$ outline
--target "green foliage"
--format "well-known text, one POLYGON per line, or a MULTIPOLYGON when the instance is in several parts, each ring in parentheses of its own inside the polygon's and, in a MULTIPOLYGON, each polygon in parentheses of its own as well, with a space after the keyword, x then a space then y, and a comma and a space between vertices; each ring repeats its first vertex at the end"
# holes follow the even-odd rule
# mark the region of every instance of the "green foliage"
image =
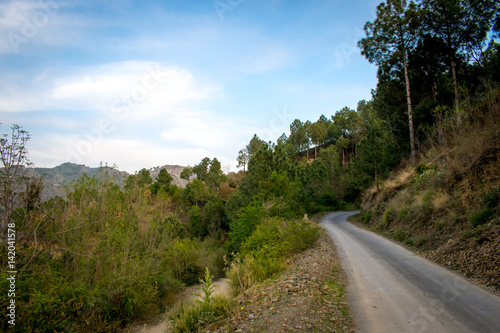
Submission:
POLYGON ((318 236, 318 228, 313 226, 306 221, 287 221, 274 217, 263 220, 245 241, 241 246, 241 252, 235 258, 228 271, 227 276, 238 289, 243 290, 255 283, 266 279, 277 273, 281 272, 284 267, 284 259, 294 254, 302 251, 314 245, 318 236))
POLYGON ((258 200, 247 206, 241 210, 240 214, 241 218, 231 223, 229 235, 231 240, 227 245, 229 252, 234 252, 236 253, 240 251, 242 245, 249 236, 253 233, 256 228, 262 221, 266 214, 263 206, 258 200))
POLYGON ((444 228, 446 224, 446 223, 440 220, 437 220, 434 225, 436 230, 440 230, 444 228))
POLYGON ((192 206, 188 212, 190 226, 192 232, 194 236, 202 238, 203 237, 208 234, 207 233, 207 227, 205 223, 203 223, 202 216, 202 212, 201 208, 196 206, 192 206))
POLYGON ((190 179, 194 173, 193 170, 193 168, 189 167, 187 167, 183 169, 180 175, 180 178, 185 179, 186 179, 189 183, 190 179))
POLYGON ((383 221, 383 227, 386 227, 393 221, 396 214, 396 210, 392 207, 389 207, 384 211, 382 223, 383 221))
POLYGON ((480 209, 470 214, 469 218, 470 222, 474 228, 475 228, 488 222, 495 216, 494 211, 490 208, 485 207, 485 208, 480 209))
POLYGON ((136 175, 137 179, 137 184, 140 188, 141 187, 145 185, 148 185, 152 183, 152 179, 150 173, 150 171, 144 168, 139 171, 140 172, 136 175))
POLYGON ((212 300, 211 295, 214 293, 215 287, 213 284, 213 275, 211 275, 209 270, 207 266, 204 275, 204 279, 200 279, 201 286, 197 288, 200 290, 202 294, 197 294, 194 296, 199 296, 202 300, 198 300, 199 303, 203 304, 208 304, 212 300))
POLYGON ((362 220, 364 224, 368 225, 370 223, 372 216, 373 215, 369 212, 366 212, 362 214, 362 220))
POLYGON ((232 304, 231 300, 226 297, 214 297, 212 301, 208 303, 181 304, 181 305, 169 312, 168 318, 174 322, 173 333, 179 333, 198 332, 206 326, 214 322, 220 318, 227 315, 230 311, 232 304))
POLYGON ((400 229, 399 229, 395 231, 393 237, 396 240, 402 242, 406 240, 407 239, 407 235, 406 232, 400 229))
POLYGON ((207 203, 204 208, 204 222, 206 226, 208 233, 213 234, 230 229, 229 228, 228 221, 225 211, 223 202, 219 196, 215 196, 209 201, 207 203))
POLYGON ((500 189, 498 188, 491 192, 484 195, 483 196, 481 202, 481 207, 492 209, 498 208, 500 204, 500 189))
POLYGON ((443 172, 438 169, 439 168, 433 167, 429 167, 424 168, 419 168, 420 173, 417 174, 413 180, 413 183, 416 188, 421 190, 424 189, 436 189, 440 188, 443 182, 443 172))
POLYGON ((191 284, 197 281, 200 277, 202 272, 202 268, 199 264, 200 254, 198 242, 194 240, 185 239, 175 241, 166 249, 162 263, 162 267, 171 271, 176 279, 187 284, 191 284))
POLYGON ((164 169, 161 169, 157 177, 155 182, 151 185, 150 184, 150 189, 153 194, 157 194, 159 190, 163 189, 166 192, 168 192, 172 181, 173 181, 173 177, 168 173, 166 169, 162 168, 164 169))

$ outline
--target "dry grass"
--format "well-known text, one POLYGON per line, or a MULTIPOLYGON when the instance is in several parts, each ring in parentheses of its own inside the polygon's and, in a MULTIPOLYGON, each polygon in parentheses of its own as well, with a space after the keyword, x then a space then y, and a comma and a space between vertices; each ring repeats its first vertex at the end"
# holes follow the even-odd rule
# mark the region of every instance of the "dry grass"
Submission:
POLYGON ((412 204, 413 199, 411 193, 407 190, 403 190, 399 192, 388 202, 388 206, 392 207, 396 210, 399 211, 412 204))
POLYGON ((437 210, 441 210, 445 209, 448 205, 450 200, 450 196, 446 193, 442 192, 438 192, 434 197, 432 201, 432 203, 433 207, 437 210))

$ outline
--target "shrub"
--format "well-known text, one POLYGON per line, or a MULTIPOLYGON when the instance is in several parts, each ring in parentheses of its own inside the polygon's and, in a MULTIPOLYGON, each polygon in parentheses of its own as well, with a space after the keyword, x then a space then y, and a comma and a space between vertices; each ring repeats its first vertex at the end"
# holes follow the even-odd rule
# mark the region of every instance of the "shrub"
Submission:
POLYGON ((399 220, 403 220, 408 214, 410 212, 411 208, 410 206, 407 206, 402 209, 398 211, 397 216, 397 217, 399 220))
POLYGON ((395 209, 392 207, 388 207, 385 211, 383 217, 383 227, 387 227, 393 220, 395 215, 395 209))
POLYGON ((403 230, 399 229, 397 230, 396 230, 393 236, 395 240, 403 242, 403 241, 407 239, 407 234, 403 230))
POLYGON ((486 194, 482 197, 481 206, 482 207, 488 208, 490 209, 494 209, 500 205, 500 189, 496 189, 490 193, 486 194))
POLYGON ((188 284, 191 284, 198 281, 202 271, 202 267, 197 264, 200 257, 200 254, 198 248, 198 243, 193 240, 186 239, 182 240, 176 240, 171 244, 164 255, 163 266, 173 272, 175 278, 188 284))
POLYGON ((483 208, 479 210, 472 213, 469 217, 471 223, 474 228, 484 224, 491 220, 494 216, 494 212, 492 209, 488 208, 483 208))
POLYGON ((420 175, 424 173, 425 171, 429 169, 425 162, 422 162, 415 166, 415 172, 420 175))
POLYGON ((168 318, 174 322, 173 332, 177 333, 196 332, 202 329, 206 326, 216 321, 220 318, 228 314, 232 306, 232 302, 228 297, 216 296, 210 302, 206 303, 180 304, 180 306, 174 309, 168 314, 168 318))
POLYGON ((362 219, 363 223, 367 225, 368 224, 370 223, 372 215, 370 212, 366 212, 368 213, 363 213, 362 215, 362 219))
POLYGON ((427 241, 427 239, 423 238, 419 238, 417 242, 417 247, 420 247, 424 245, 427 241))
POLYGON ((440 230, 443 229, 446 224, 446 223, 440 220, 437 220, 434 225, 436 230, 440 230))

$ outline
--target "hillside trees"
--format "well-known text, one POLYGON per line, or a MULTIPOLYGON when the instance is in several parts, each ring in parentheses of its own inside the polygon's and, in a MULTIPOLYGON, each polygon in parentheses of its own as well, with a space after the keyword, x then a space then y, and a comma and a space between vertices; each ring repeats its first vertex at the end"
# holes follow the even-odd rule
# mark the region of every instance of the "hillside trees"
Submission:
POLYGON ((173 177, 168 172, 165 168, 162 168, 159 173, 155 181, 150 187, 152 194, 156 194, 161 190, 165 191, 163 192, 168 192, 169 189, 172 181, 173 181, 173 177))
POLYGON ((322 144, 326 141, 328 133, 328 127, 330 123, 330 121, 323 115, 321 115, 319 119, 315 122, 310 125, 310 128, 309 133, 311 142, 314 144, 315 152, 315 158, 317 158, 317 146, 321 145, 322 144))
POLYGON ((366 22, 364 29, 367 37, 360 40, 358 44, 362 50, 362 54, 372 63, 382 66, 392 59, 397 59, 403 64, 406 93, 408 121, 412 162, 416 164, 417 154, 415 141, 412 104, 409 72, 408 67, 408 54, 414 49, 419 34, 421 13, 418 6, 413 1, 399 0, 388 0, 384 3, 381 3, 377 8, 377 17, 374 22, 366 22))
POLYGON ((449 61, 450 71, 452 76, 455 98, 455 109, 458 110, 460 104, 459 90, 456 65, 456 59, 461 54, 472 55, 475 49, 482 49, 482 44, 493 25, 495 19, 495 15, 498 15, 498 1, 494 0, 484 0, 478 1, 466 0, 462 1, 440 0, 423 0, 422 2, 425 12, 424 19, 425 31, 432 36, 443 41, 449 61))
POLYGON ((192 167, 187 167, 183 169, 180 175, 180 178, 187 180, 189 184, 190 179, 194 173, 192 167))

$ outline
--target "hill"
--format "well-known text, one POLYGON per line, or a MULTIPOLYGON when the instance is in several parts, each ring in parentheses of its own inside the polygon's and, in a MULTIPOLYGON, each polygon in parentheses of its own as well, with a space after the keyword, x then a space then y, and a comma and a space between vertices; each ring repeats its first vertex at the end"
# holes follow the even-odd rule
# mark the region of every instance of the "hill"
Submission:
POLYGON ((486 104, 464 112, 447 119, 437 125, 434 137, 421 157, 421 162, 414 167, 411 163, 402 164, 378 189, 375 185, 365 193, 360 221, 372 228, 410 246, 432 260, 458 271, 493 290, 500 291, 500 99, 500 94, 497 95, 486 104))
MULTIPOLYGON (((65 192, 63 188, 72 182, 78 179, 85 174, 90 177, 99 175, 99 172, 103 169, 106 171, 108 176, 116 179, 120 184, 130 174, 125 171, 121 171, 110 167, 98 167, 92 168, 84 165, 67 162, 52 168, 33 168, 30 173, 33 175, 37 174, 43 177, 44 183, 44 187, 41 198, 46 199, 58 196, 64 196, 65 192)), ((187 181, 180 178, 180 174, 185 167, 176 165, 175 166, 166 165, 150 169, 152 179, 155 179, 161 169, 164 168, 173 176, 173 183, 181 187, 185 187, 187 181)))

